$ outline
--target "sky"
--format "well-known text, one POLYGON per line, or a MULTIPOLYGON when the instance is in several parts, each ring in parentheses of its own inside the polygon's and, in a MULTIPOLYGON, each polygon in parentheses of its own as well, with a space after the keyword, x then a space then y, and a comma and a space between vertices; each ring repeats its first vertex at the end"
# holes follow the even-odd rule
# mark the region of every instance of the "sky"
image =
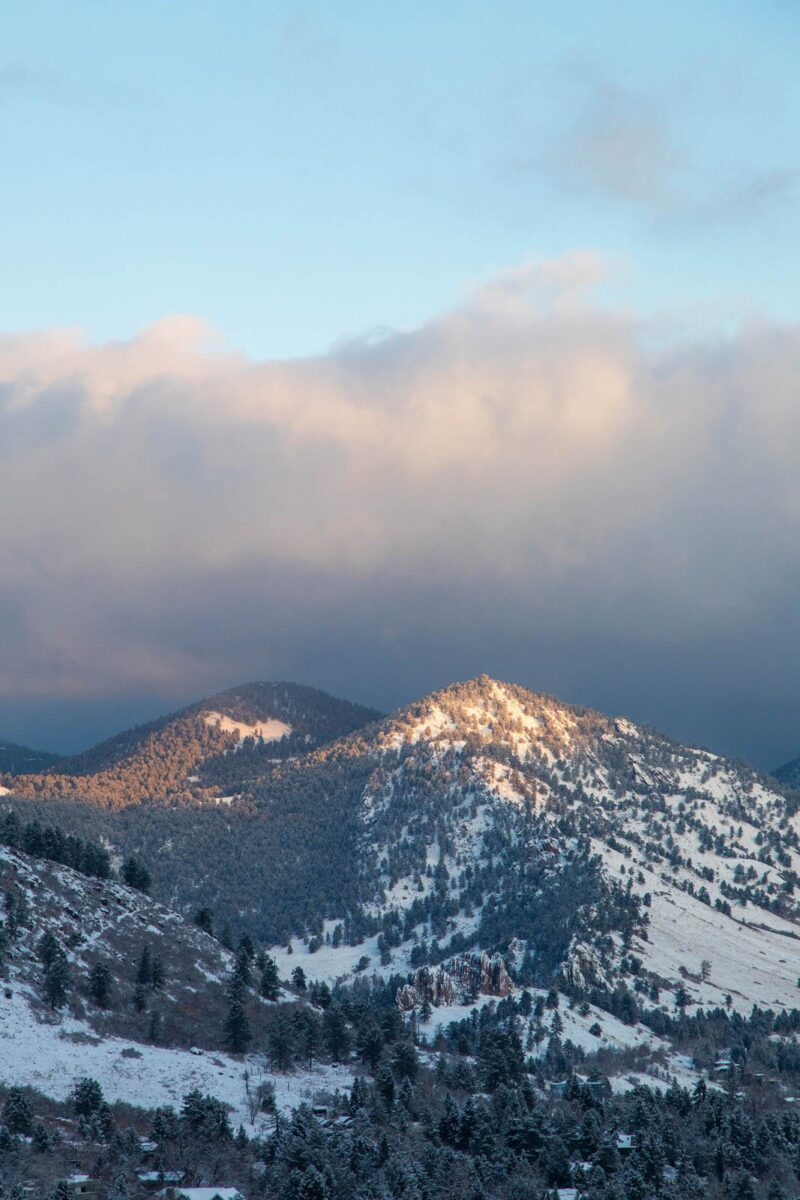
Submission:
POLYGON ((800 9, 786 0, 533 2, 333 3, 11 1, 0 12, 0 736, 66 751, 216 689, 254 678, 294 678, 388 709, 449 681, 485 672, 655 725, 674 736, 771 766, 800 752, 800 471, 800 297, 795 248, 800 241, 800 9))

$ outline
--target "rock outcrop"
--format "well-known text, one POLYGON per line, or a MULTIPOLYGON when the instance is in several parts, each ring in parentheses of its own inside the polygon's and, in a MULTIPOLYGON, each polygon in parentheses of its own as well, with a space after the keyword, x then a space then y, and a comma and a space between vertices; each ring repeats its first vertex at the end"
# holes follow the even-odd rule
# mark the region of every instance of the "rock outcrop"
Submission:
POLYGON ((435 967, 422 966, 416 971, 413 982, 398 989, 397 1002, 402 1011, 409 1012, 426 1004, 435 1007, 459 1003, 469 1003, 479 995, 506 996, 513 990, 513 982, 501 955, 483 952, 479 955, 459 955, 446 964, 435 967))

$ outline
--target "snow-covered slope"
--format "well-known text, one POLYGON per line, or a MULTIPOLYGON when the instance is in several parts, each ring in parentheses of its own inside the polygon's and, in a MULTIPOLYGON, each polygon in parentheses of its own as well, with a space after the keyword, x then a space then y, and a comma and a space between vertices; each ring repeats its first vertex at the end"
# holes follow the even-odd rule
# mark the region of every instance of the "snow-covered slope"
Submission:
MULTIPOLYGON (((612 718, 484 677, 439 691, 385 719, 320 745, 307 742, 304 692, 273 684, 206 702, 191 717, 203 737, 222 739, 215 758, 199 768, 201 778, 180 777, 209 800, 201 817, 196 808, 131 805, 119 819, 76 804, 63 809, 73 831, 100 830, 118 850, 140 854, 154 872, 154 889, 188 913, 208 902, 231 923, 270 940, 294 938, 296 954, 314 948, 305 966, 311 977, 332 979, 375 971, 387 977, 476 950, 505 951, 515 944, 521 976, 537 987, 557 981, 581 992, 612 992, 621 982, 641 1003, 672 1005, 678 986, 690 1003, 793 1007, 798 996, 793 950, 800 934, 795 886, 800 874, 800 832, 791 796, 744 765, 677 743, 622 718, 612 718)), ((31 787, 38 798, 56 777, 43 775, 31 787)), ((335 704, 327 713, 327 731, 344 718, 335 704)))
MULTIPOLYGON (((794 1007, 798 1000, 796 951, 800 932, 795 884, 800 872, 798 820, 782 792, 747 767, 676 743, 623 719, 613 719, 483 677, 430 696, 377 726, 369 750, 375 765, 360 800, 360 858, 367 910, 379 921, 388 947, 365 943, 372 970, 406 971, 420 945, 437 961, 465 948, 504 949, 513 937, 528 947, 535 967, 543 958, 536 922, 548 924, 553 904, 572 929, 562 948, 561 976, 585 986, 613 987, 620 979, 644 998, 683 986, 691 1004, 794 1007)), ((328 978, 352 969, 355 947, 324 948, 328 978)))
POLYGON ((242 1123, 251 1134, 272 1123, 264 1114, 254 1114, 248 1103, 247 1085, 252 1093, 262 1083, 272 1084, 278 1108, 285 1112, 304 1102, 311 1103, 321 1094, 350 1088, 353 1076, 348 1067, 325 1064, 288 1074, 270 1071, 262 1053, 235 1057, 218 1050, 201 1052, 163 1047, 113 1036, 99 1037, 91 1025, 68 1014, 56 1019, 45 1019, 37 1008, 35 992, 18 985, 0 1006, 0 1080, 4 1087, 17 1086, 31 1087, 54 1100, 65 1100, 78 1079, 88 1076, 99 1082, 109 1102, 121 1101, 147 1110, 169 1104, 179 1109, 184 1096, 195 1088, 214 1096, 229 1107, 234 1127, 242 1123))
MULTIPOLYGON (((183 1097, 196 1087, 228 1104, 233 1121, 255 1130, 268 1118, 253 1111, 247 1097, 262 1083, 271 1083, 280 1110, 351 1085, 353 1073, 345 1066, 320 1065, 288 1074, 271 1072, 263 1052, 264 1030, 273 1005, 251 991, 246 1005, 258 1052, 244 1056, 225 1053, 224 1022, 228 1007, 227 983, 234 957, 214 939, 142 893, 109 880, 88 876, 65 866, 0 846, 0 891, 7 898, 0 934, 0 1087, 28 1086, 56 1100, 65 1100, 78 1078, 88 1076, 99 1081, 107 1098, 150 1108, 168 1104, 179 1107, 183 1097), (48 1002, 40 942, 45 934, 53 935, 65 954, 67 966, 66 997, 57 1007, 48 1002), (133 1003, 144 947, 163 970, 163 985, 145 988, 143 997, 133 1003), (94 1002, 89 985, 91 968, 100 962, 108 968, 112 987, 105 1007, 94 1002)), ((295 997, 282 988, 278 999, 291 1002, 295 997)))

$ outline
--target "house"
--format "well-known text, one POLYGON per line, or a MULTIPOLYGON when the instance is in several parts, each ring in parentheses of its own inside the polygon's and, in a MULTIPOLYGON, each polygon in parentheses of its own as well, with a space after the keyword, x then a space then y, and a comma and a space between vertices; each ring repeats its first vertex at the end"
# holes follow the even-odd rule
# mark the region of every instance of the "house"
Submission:
POLYGON ((565 1081, 549 1082, 548 1087, 551 1095, 555 1098, 561 1099, 566 1096, 568 1081, 564 1080, 565 1081))
POLYGON ((88 1175, 79 1173, 68 1176, 65 1181, 72 1196, 89 1196, 94 1194, 96 1190, 96 1186, 95 1181, 88 1175))
POLYGON ((184 1172, 160 1172, 152 1171, 138 1173, 137 1178, 140 1184, 146 1189, 151 1190, 166 1185, 172 1187, 180 1183, 184 1176, 184 1172))
POLYGON ((617 1151, 621 1154, 626 1154, 631 1152, 634 1147, 634 1143, 633 1134, 621 1132, 618 1132, 616 1140, 617 1151))
POLYGON ((593 1162, 582 1160, 572 1161, 570 1166, 571 1174, 576 1178, 589 1175, 593 1168, 593 1162))
POLYGON ((195 1188, 176 1189, 174 1193, 175 1200, 245 1200, 242 1194, 237 1188, 227 1187, 199 1187, 195 1188))

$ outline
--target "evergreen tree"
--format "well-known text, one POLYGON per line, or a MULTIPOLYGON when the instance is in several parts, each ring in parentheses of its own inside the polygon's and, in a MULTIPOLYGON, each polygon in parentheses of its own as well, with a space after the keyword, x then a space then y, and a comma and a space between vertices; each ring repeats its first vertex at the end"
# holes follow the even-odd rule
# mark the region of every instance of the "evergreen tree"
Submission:
POLYGON ((244 1053, 251 1040, 251 1033, 249 1023, 245 1009, 245 987, 235 974, 229 987, 229 1006, 224 1028, 224 1032, 227 1044, 230 1050, 235 1053, 244 1053))
POLYGON ((165 980, 165 976, 163 964, 161 958, 157 956, 153 956, 151 970, 151 986, 153 990, 161 990, 164 986, 165 980))
POLYGON ((342 1009, 336 1005, 332 1005, 323 1013, 323 1038, 326 1049, 334 1061, 341 1062, 349 1053, 351 1045, 350 1032, 342 1009))
POLYGON ((251 982, 251 956, 247 953, 247 949, 240 945, 236 955, 234 967, 234 976, 243 988, 248 987, 251 982))
POLYGON ((295 1047, 295 1032, 293 1022, 284 1010, 278 1009, 269 1027, 267 1038, 267 1042, 270 1059, 278 1070, 285 1071, 292 1065, 295 1047))
POLYGON ((69 964, 63 949, 58 945, 44 970, 43 989, 44 997, 48 1005, 54 1009, 60 1008, 66 1003, 70 978, 69 964))
POLYGON ((214 931, 213 918, 213 910, 208 907, 202 907, 196 913, 194 919, 196 925, 208 935, 213 936, 214 931))
POLYGON ((121 873, 122 882, 132 888, 147 893, 151 885, 151 877, 149 872, 139 860, 132 856, 124 861, 121 873))
POLYGON ((33 1128, 33 1111, 30 1103, 21 1088, 12 1086, 9 1090, 2 1111, 2 1122, 12 1134, 31 1135, 33 1128))
POLYGON ((111 997, 111 987, 112 981, 110 969, 104 961, 97 961, 91 968, 89 979, 89 994, 94 1003, 104 1009, 110 1007, 111 997))
POLYGON ((51 1148, 51 1144, 50 1139, 45 1128, 40 1122, 33 1127, 32 1140, 33 1149, 38 1153, 47 1153, 51 1148))
POLYGON ((36 950, 38 958, 46 970, 60 949, 59 943, 53 933, 48 930, 41 936, 36 945, 36 950))
POLYGON ((101 1086, 95 1079, 86 1076, 79 1079, 72 1090, 70 1097, 73 1109, 77 1116, 88 1117, 99 1111, 105 1102, 101 1086))
POLYGON ((279 995, 280 987, 278 972, 276 962, 270 955, 266 954, 264 960, 260 982, 260 991, 263 998, 272 1001, 276 1001, 279 995))
POLYGON ((153 976, 153 969, 151 956, 149 947, 146 943, 143 948, 136 974, 136 983, 146 988, 152 986, 153 976))
POLYGON ((300 965, 298 965, 293 970, 291 974, 291 982, 296 989, 301 992, 305 992, 307 987, 307 982, 305 973, 300 965))

